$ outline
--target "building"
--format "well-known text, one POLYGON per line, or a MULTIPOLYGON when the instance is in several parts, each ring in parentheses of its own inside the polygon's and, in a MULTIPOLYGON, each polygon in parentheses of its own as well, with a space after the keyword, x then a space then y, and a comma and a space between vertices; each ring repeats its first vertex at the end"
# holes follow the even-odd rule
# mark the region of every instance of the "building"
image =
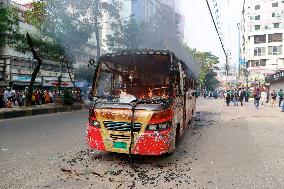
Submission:
MULTIPOLYGON (((6 45, 4 48, 0 49, 0 87, 5 87, 10 86, 15 89, 23 89, 28 86, 31 79, 32 73, 37 63, 33 58, 32 54, 28 53, 24 54, 17 51, 12 47, 6 45)), ((51 87, 56 85, 59 76, 62 76, 62 84, 66 87, 73 87, 69 74, 66 67, 58 62, 47 60, 43 60, 43 64, 36 78, 34 86, 47 87, 51 87)), ((32 32, 36 30, 33 27, 27 23, 25 21, 22 15, 27 9, 31 8, 31 4, 27 4, 23 5, 15 3, 16 2, 5 0, 0 1, 0 6, 12 6, 16 8, 19 12, 20 20, 19 24, 20 28, 23 32, 27 31, 32 32)), ((71 67, 71 77, 74 79, 73 69, 71 67)))
POLYGON ((265 76, 273 74, 278 71, 284 70, 284 55, 283 51, 284 39, 284 0, 244 0, 242 15, 242 18, 240 26, 240 36, 241 46, 240 51, 241 59, 245 59, 247 70, 250 76, 255 75, 259 75, 261 74, 265 76))
POLYGON ((174 35, 181 42, 183 42, 184 38, 185 20, 184 16, 176 9, 174 0, 132 0, 131 9, 132 14, 137 22, 144 22, 146 23, 151 21, 153 17, 154 17, 158 14, 166 15, 169 30, 166 34, 165 38, 172 38, 174 35))
POLYGON ((271 92, 273 90, 278 91, 280 89, 284 89, 284 71, 279 71, 281 72, 278 72, 274 74, 269 77, 270 87, 271 92))

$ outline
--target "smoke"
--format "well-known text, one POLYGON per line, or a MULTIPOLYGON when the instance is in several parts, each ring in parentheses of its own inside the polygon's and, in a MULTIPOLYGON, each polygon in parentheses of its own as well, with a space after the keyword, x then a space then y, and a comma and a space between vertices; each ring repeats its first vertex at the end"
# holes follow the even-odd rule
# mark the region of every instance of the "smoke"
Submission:
POLYGON ((181 8, 184 4, 184 0, 155 0, 153 5, 149 4, 149 9, 147 13, 140 4, 145 0, 128 1, 120 0, 90 0, 86 1, 80 0, 55 0, 51 1, 46 1, 47 5, 48 22, 45 30, 55 37, 57 42, 61 44, 72 59, 80 57, 86 57, 91 54, 92 59, 99 52, 95 49, 98 47, 95 35, 95 31, 100 30, 101 35, 99 41, 100 47, 105 48, 101 45, 110 39, 105 36, 112 36, 112 42, 107 44, 111 47, 118 46, 121 48, 115 48, 122 50, 146 49, 169 50, 173 52, 178 57, 183 60, 192 74, 197 78, 200 70, 199 65, 185 47, 183 40, 185 23, 185 18, 181 8), (126 25, 121 21, 121 15, 119 19, 114 16, 117 10, 120 10, 119 14, 124 15, 128 10, 129 15, 134 15, 133 18, 137 24, 126 25), (94 22, 94 12, 99 13, 95 16, 98 20, 97 26, 94 22), (94 10, 96 3, 100 3, 99 11, 94 10), (112 22, 117 22, 117 28, 111 28, 112 22), (145 15, 141 17, 141 14, 151 14, 145 21, 145 15), (136 2, 136 6, 130 4, 136 2), (129 12, 129 8, 133 10, 129 12), (133 47, 131 44, 135 44, 133 47))

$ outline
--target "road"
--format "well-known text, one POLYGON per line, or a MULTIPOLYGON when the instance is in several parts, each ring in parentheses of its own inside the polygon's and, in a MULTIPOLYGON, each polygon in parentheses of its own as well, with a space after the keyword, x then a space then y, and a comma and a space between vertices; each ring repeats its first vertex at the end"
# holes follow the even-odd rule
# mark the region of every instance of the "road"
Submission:
POLYGON ((278 108, 266 106, 256 110, 251 103, 242 106, 226 106, 223 100, 198 99, 198 106, 196 118, 180 141, 174 154, 155 157, 135 156, 131 165, 127 155, 97 152, 88 149, 84 142, 85 124, 87 120, 87 111, 82 111, 45 115, 0 121, 0 188, 106 188, 217 188, 284 188, 284 117, 278 108))

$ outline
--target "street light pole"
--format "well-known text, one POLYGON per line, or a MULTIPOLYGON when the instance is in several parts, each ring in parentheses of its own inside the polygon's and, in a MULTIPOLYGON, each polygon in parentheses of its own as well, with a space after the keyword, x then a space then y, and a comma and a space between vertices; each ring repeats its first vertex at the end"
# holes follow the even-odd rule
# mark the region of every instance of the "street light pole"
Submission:
POLYGON ((241 40, 240 33, 241 27, 240 23, 237 23, 238 33, 238 78, 240 78, 240 64, 241 54, 240 56, 241 52, 241 45, 240 38, 241 40))

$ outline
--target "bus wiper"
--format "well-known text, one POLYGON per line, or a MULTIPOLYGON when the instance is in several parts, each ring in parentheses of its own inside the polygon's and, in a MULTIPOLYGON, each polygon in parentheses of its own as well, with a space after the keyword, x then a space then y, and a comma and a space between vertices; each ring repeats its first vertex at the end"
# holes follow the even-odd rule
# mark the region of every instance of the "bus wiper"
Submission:
POLYGON ((116 102, 119 98, 120 97, 109 95, 107 96, 95 96, 92 98, 102 99, 106 99, 108 101, 112 101, 116 100, 116 102))

